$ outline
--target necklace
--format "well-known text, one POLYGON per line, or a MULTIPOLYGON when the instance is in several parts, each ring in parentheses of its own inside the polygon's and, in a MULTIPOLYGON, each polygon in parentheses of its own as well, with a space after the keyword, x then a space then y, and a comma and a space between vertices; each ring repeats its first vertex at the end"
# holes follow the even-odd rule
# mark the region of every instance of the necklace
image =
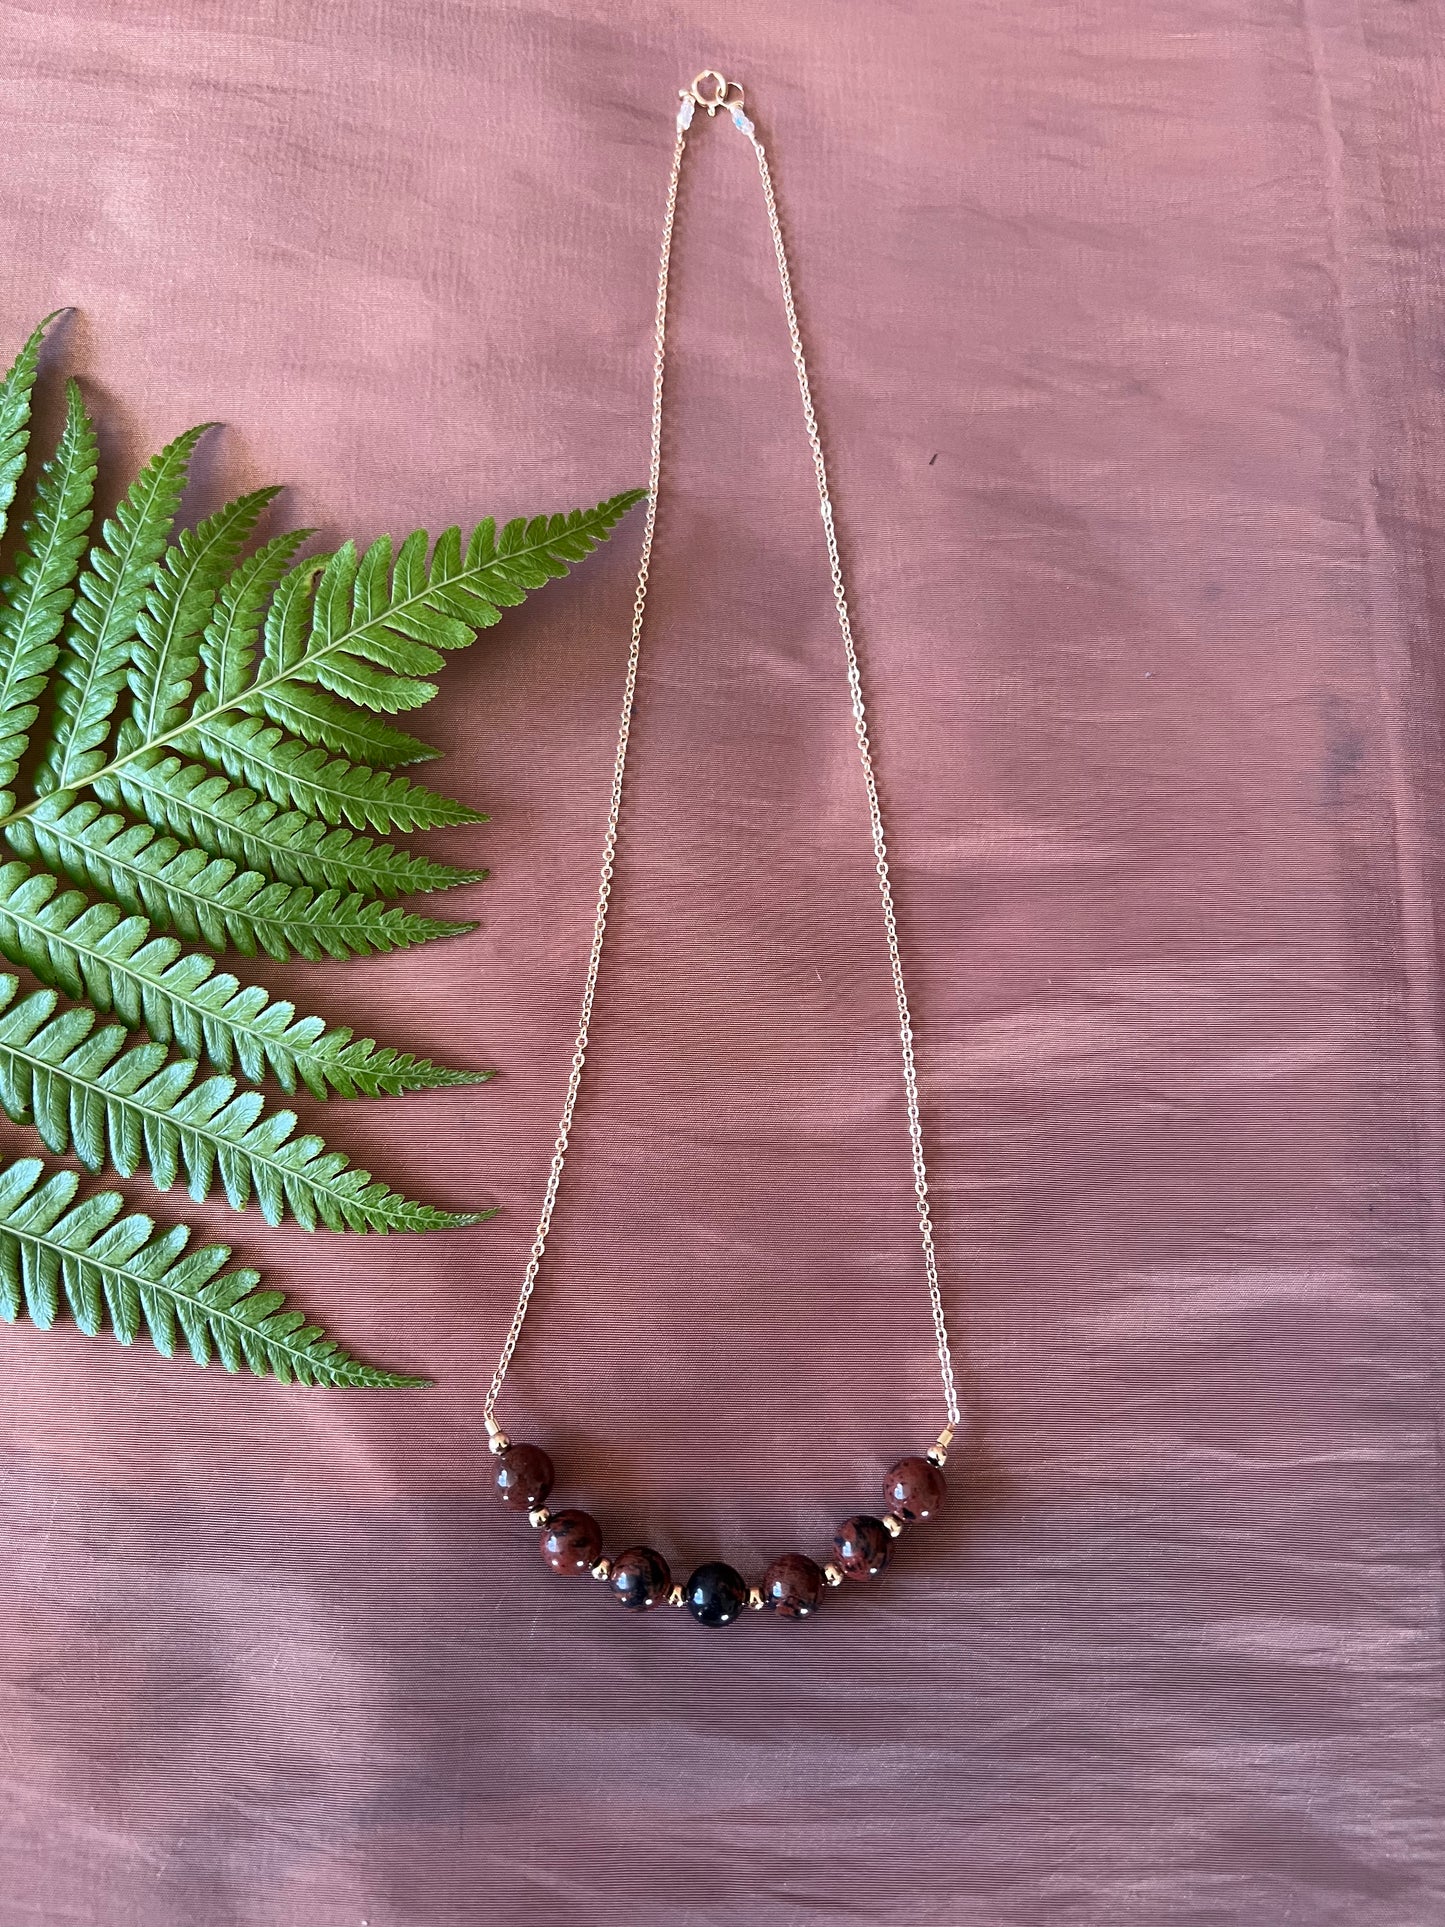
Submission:
POLYGON ((768 159, 737 85, 708 69, 681 91, 663 227, 656 302, 649 489, 592 940, 568 1085, 534 1240, 511 1324, 483 1407, 490 1452, 497 1457, 496 1487, 505 1506, 524 1512, 540 1536, 542 1559, 554 1572, 597 1578, 628 1610, 647 1611, 665 1602, 684 1607, 705 1627, 729 1625, 749 1606, 792 1620, 811 1616, 830 1587, 876 1578, 890 1563, 894 1542, 908 1525, 934 1518, 945 1500, 944 1467, 960 1416, 938 1273, 924 1158, 911 1021, 902 967, 887 853, 862 689, 827 478, 768 159), (682 1585, 674 1584, 667 1560, 650 1547, 632 1547, 606 1558, 598 1522, 582 1509, 548 1510, 555 1469, 540 1446, 511 1442, 496 1420, 495 1408, 520 1337, 543 1258, 567 1153, 584 1068, 612 888, 659 494, 669 268, 681 167, 689 129, 699 106, 712 118, 721 108, 752 146, 760 175, 818 494, 871 828, 871 837, 898 1020, 906 1114, 922 1253, 947 1421, 925 1455, 903 1457, 882 1478, 883 1511, 850 1516, 834 1535, 832 1556, 821 1564, 797 1552, 773 1560, 755 1585, 722 1560, 704 1563, 682 1585))

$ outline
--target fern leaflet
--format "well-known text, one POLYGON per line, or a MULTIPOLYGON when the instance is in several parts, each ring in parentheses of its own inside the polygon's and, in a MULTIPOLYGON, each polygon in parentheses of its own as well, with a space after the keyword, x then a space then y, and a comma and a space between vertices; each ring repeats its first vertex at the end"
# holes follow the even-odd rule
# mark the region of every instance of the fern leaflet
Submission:
POLYGON ((133 718, 121 728, 121 748, 148 743, 184 716, 192 684, 200 665, 201 639, 228 572, 264 509, 281 492, 275 487, 257 490, 232 502, 178 539, 167 551, 137 620, 137 637, 128 679, 134 696, 133 718))
POLYGON ((384 832, 408 833, 431 828, 487 821, 485 815, 396 774, 329 757, 324 749, 285 738, 280 730, 254 716, 218 714, 178 737, 178 749, 207 759, 233 778, 286 807, 293 807, 331 824, 343 822, 384 832))
POLYGON ((67 384, 67 418, 57 451, 41 470, 33 512, 22 530, 20 551, 13 576, 0 589, 0 816, 12 809, 15 798, 7 786, 14 780, 38 711, 37 704, 57 655, 56 640, 74 595, 74 579, 88 531, 97 460, 96 438, 75 382, 67 384))
POLYGON ((234 863, 182 845, 141 823, 129 825, 90 799, 72 803, 63 795, 45 799, 34 815, 12 822, 4 833, 18 855, 60 871, 77 883, 94 887, 125 909, 143 912, 154 922, 215 949, 233 948, 248 956, 261 951, 282 961, 294 953, 312 960, 387 953, 443 935, 463 934, 476 926, 422 917, 350 891, 270 880, 258 871, 239 871, 234 863))
POLYGON ((486 1081, 493 1073, 455 1070, 354 1037, 349 1028, 329 1028, 320 1016, 298 1017, 290 1001, 275 1000, 260 986, 245 986, 202 953, 186 951, 172 938, 154 936, 144 917, 125 915, 110 903, 89 903, 77 892, 61 892, 52 876, 32 874, 19 862, 0 866, 0 951, 47 983, 187 1053, 257 1082, 269 1072, 288 1093, 301 1084, 315 1096, 379 1096, 486 1081))
POLYGON ((198 765, 185 763, 165 752, 158 752, 93 785, 103 802, 127 807, 132 814, 159 825, 183 843, 285 880, 309 883, 318 888, 351 886, 384 899, 482 881, 487 872, 461 870, 280 806, 198 765))
POLYGON ((184 487, 190 457, 207 424, 182 434, 148 464, 102 532, 79 581, 59 667, 55 722, 50 742, 36 778, 41 794, 81 783, 103 766, 107 758, 99 746, 108 734, 115 705, 126 680, 138 621, 184 487))
POLYGON ((217 1244, 186 1252, 191 1233, 183 1224, 158 1234, 150 1217, 127 1212, 121 1195, 104 1191, 74 1202, 80 1181, 72 1171, 46 1172, 39 1159, 19 1159, 0 1169, 0 1317, 11 1323, 24 1313, 42 1330, 52 1327, 64 1303, 83 1333, 97 1335, 108 1321, 119 1343, 129 1346, 144 1329, 160 1353, 169 1358, 182 1341, 200 1366, 218 1359, 226 1371, 273 1375, 282 1382, 335 1387, 416 1387, 428 1381, 367 1366, 351 1357, 297 1311, 283 1311, 283 1294, 258 1290, 259 1274, 249 1269, 223 1272, 231 1248, 217 1244))
POLYGON ((42 989, 14 1005, 18 979, 0 975, 0 1108, 16 1122, 33 1123, 47 1149, 59 1154, 72 1149, 87 1169, 100 1172, 108 1161, 125 1177, 145 1164, 159 1189, 170 1189, 183 1174, 194 1200, 205 1198, 218 1178, 231 1204, 240 1209, 254 1196, 268 1223, 277 1224, 289 1213, 305 1227, 373 1231, 434 1229, 479 1222, 478 1216, 440 1212, 397 1196, 314 1136, 295 1137, 295 1113, 268 1110, 259 1091, 238 1091, 234 1079, 219 1074, 197 1082, 198 1065, 189 1058, 172 1059, 162 1043, 128 1044, 122 1025, 98 1026, 94 1013, 78 1005, 58 1011, 55 992, 42 989))
POLYGON ((9 512, 20 480, 25 470, 30 428, 32 394, 37 374, 39 356, 46 328, 56 315, 51 315, 37 326, 0 382, 0 534, 4 533, 9 512))

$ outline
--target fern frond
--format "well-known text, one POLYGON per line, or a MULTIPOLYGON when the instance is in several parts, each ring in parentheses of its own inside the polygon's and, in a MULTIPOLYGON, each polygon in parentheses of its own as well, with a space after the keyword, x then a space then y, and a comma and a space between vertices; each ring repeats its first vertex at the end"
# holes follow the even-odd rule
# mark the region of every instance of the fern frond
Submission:
POLYGON ((345 888, 384 898, 436 891, 481 880, 487 872, 463 870, 420 857, 392 845, 279 806, 247 789, 233 786, 222 776, 161 751, 126 764, 115 776, 99 779, 93 787, 103 802, 124 805, 134 815, 159 826, 184 843, 280 880, 308 884, 318 888, 345 888))
POLYGON ((56 641, 75 592, 75 577, 88 531, 97 460, 96 438, 76 383, 67 383, 67 417, 57 451, 42 467, 32 512, 24 526, 14 576, 0 588, 0 816, 12 810, 15 799, 7 787, 14 779, 38 711, 37 704, 57 655, 56 641))
POLYGON ((200 651, 204 667, 206 697, 224 703, 231 701, 247 683, 269 601, 297 550, 314 531, 302 530, 285 532, 271 539, 232 572, 221 590, 201 641, 200 651))
POLYGON ((85 999, 133 1029, 143 1025, 153 1038, 258 1082, 269 1071, 289 1093, 301 1082, 313 1095, 376 1096, 486 1081, 493 1073, 455 1070, 355 1037, 348 1027, 329 1028, 320 1016, 297 1017, 293 1003, 275 1000, 260 986, 245 986, 203 954, 185 951, 174 938, 154 936, 147 920, 60 888, 54 879, 13 862, 0 867, 0 954, 72 997, 85 999))
POLYGON ((50 740, 35 781, 40 794, 75 787, 104 766, 106 758, 99 746, 106 740, 117 700, 126 679, 137 624, 181 498, 193 449, 210 424, 201 425, 182 434, 147 465, 104 528, 80 579, 59 660, 56 712, 50 740))
POLYGON ((175 745, 184 755, 196 754, 225 771, 229 776, 283 806, 295 808, 333 824, 343 822, 384 832, 408 833, 434 827, 487 821, 486 815, 395 774, 330 758, 322 748, 286 738, 280 730, 254 716, 222 714, 186 732, 175 745))
POLYGON ((317 685, 287 682, 263 688, 258 696, 241 698, 241 708, 257 713, 304 742, 321 746, 351 762, 389 769, 436 759, 441 753, 437 748, 346 702, 330 696, 317 685))
MULTIPOLYGON (((597 547, 643 491, 569 513, 406 537, 297 560, 310 531, 287 532, 248 550, 276 488, 256 489, 178 532, 175 525, 203 424, 178 437, 146 466, 96 536, 91 527, 97 441, 75 383, 68 384, 65 427, 38 477, 9 578, 0 588, 0 833, 0 910, 0 955, 46 986, 30 993, 0 967, 0 1111, 90 1170, 147 1171, 162 1190, 184 1181, 198 1200, 220 1188, 236 1209, 256 1201, 267 1220, 353 1231, 421 1230, 479 1222, 399 1196, 237 1079, 354 1098, 480 1082, 492 1073, 453 1070, 355 1035, 219 968, 218 951, 341 959, 400 948, 475 927, 418 916, 398 901, 485 876, 413 854, 395 840, 418 830, 487 821, 482 813, 396 772, 440 752, 387 719, 431 701, 445 656, 597 547), (32 792, 13 793, 33 760, 32 792)), ((126 1345, 145 1329, 166 1354, 183 1338, 197 1360, 328 1386, 420 1383, 359 1364, 216 1246, 189 1252, 186 1226, 163 1235, 110 1190, 82 1198, 75 1175, 27 1160, 0 1167, 0 1317, 51 1324, 66 1303, 87 1333, 109 1325, 126 1345)), ((0 381, 0 535, 24 478, 44 322, 0 381)))
POLYGON ((33 1124, 51 1152, 71 1151, 93 1172, 108 1161, 125 1177, 145 1165, 158 1188, 168 1191, 183 1174, 193 1200, 202 1201, 219 1179, 230 1205, 240 1210, 254 1197, 268 1223, 279 1224, 289 1212, 304 1228, 360 1231, 421 1230, 477 1223, 478 1215, 449 1213, 399 1197, 312 1134, 296 1138, 297 1117, 290 1111, 268 1111, 261 1092, 238 1089, 234 1078, 216 1074, 196 1083, 199 1066, 190 1058, 171 1059, 162 1043, 130 1044, 120 1024, 98 1026, 93 1012, 77 1004, 58 1011, 55 992, 43 989, 13 1004, 19 980, 0 975, 0 1108, 15 1122, 33 1124))
POLYGON ((119 1343, 129 1346, 144 1328, 160 1354, 173 1357, 179 1338, 202 1367, 216 1357, 228 1373, 245 1369, 289 1383, 331 1387, 416 1387, 428 1381, 363 1365, 295 1311, 283 1311, 283 1294, 257 1290, 261 1276, 249 1268, 224 1272, 231 1247, 213 1244, 187 1252, 191 1229, 181 1224, 159 1235, 150 1217, 126 1211, 125 1200, 116 1192, 100 1192, 75 1203, 80 1178, 64 1169, 48 1175, 39 1159, 20 1159, 0 1169, 0 1317, 12 1323, 24 1312, 41 1330, 52 1327, 64 1301, 82 1332, 96 1336, 108 1322, 119 1343))
POLYGON ((26 464, 31 414, 31 401, 45 332, 57 314, 51 314, 37 326, 0 382, 0 535, 4 534, 10 508, 26 464))
POLYGON ((181 536, 166 551, 137 620, 137 636, 129 679, 134 698, 132 716, 121 731, 121 751, 153 740, 182 719, 200 664, 200 641, 222 584, 264 509, 281 491, 270 486, 237 498, 181 536))
POLYGON ((312 960, 384 953, 471 930, 476 925, 426 918, 350 892, 279 882, 180 844, 145 824, 130 824, 90 799, 74 801, 64 793, 44 799, 32 813, 5 826, 4 836, 20 857, 49 866, 185 937, 217 949, 234 948, 249 956, 260 950, 282 961, 294 953, 312 960))

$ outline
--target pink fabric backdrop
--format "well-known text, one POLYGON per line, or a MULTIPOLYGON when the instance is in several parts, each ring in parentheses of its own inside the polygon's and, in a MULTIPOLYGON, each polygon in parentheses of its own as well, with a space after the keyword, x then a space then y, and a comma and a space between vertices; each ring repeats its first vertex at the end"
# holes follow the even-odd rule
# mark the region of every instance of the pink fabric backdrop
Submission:
MULTIPOLYGON (((479 1406, 521 1271, 571 1049, 639 527, 455 663, 425 724, 450 753, 436 775, 494 819, 430 846, 495 874, 464 897, 478 935, 365 965, 264 969, 277 989, 385 1040, 505 1073, 489 1086, 327 1112, 333 1137, 415 1196, 506 1209, 484 1228, 422 1240, 315 1237, 184 1204, 364 1355, 436 1377, 424 1395, 290 1392, 61 1331, 1 1333, 0 1921, 6 1927, 532 1927, 602 1918, 648 1926, 1427 1927, 1441 1909, 1435 1324, 1442 1249, 1436 897, 1442 452, 1439 0, 860 2, 639 3, 3 4, 5 343, 58 303, 76 304, 46 365, 46 420, 70 365, 101 415, 111 497, 139 456, 196 419, 223 418, 198 495, 283 478, 287 515, 335 537, 586 503, 644 478, 652 275, 676 86, 706 61, 742 77, 777 164, 867 660, 913 987, 949 1304, 978 1428, 947 1522, 908 1541, 891 1577, 799 1628, 755 1617, 715 1635, 673 1612, 635 1621, 591 1585, 556 1581, 489 1496, 479 1406)), ((568 1496, 675 1561, 817 1546, 893 1455, 933 1437, 939 1406, 913 1236, 887 981, 818 527, 754 169, 722 123, 696 138, 680 227, 670 459, 615 935, 555 1246, 502 1416, 555 1453, 568 1496)))

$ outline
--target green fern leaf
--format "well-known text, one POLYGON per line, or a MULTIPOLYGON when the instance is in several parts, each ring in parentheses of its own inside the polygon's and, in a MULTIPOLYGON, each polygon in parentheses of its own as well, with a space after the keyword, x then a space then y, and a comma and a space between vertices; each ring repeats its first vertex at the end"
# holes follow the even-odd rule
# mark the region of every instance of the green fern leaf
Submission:
POLYGON ((289 1383, 333 1387, 418 1387, 428 1381, 361 1364, 295 1311, 283 1311, 283 1294, 256 1290, 261 1278, 254 1270, 223 1271, 231 1248, 216 1244, 187 1252, 191 1229, 181 1224, 160 1235, 149 1216, 126 1212, 125 1200, 115 1192, 101 1192, 74 1203, 80 1179, 70 1170, 47 1174, 39 1159, 21 1159, 0 1169, 0 1317, 11 1323, 24 1313, 42 1330, 52 1327, 64 1301, 82 1332, 96 1336, 108 1322, 119 1343, 129 1346, 144 1328, 158 1351, 170 1358, 181 1338, 199 1366, 217 1358, 229 1373, 245 1369, 289 1383))
POLYGON ((316 580, 329 559, 323 556, 305 559, 287 572, 280 582, 264 623, 263 669, 267 680, 288 675, 304 652, 306 635, 313 619, 316 580))
MULTIPOLYGON (((74 595, 75 575, 86 540, 97 461, 96 439, 76 383, 67 383, 67 419, 57 451, 41 470, 32 514, 24 526, 14 576, 0 588, 0 786, 8 786, 14 780, 57 649, 56 640, 74 595)), ((0 787, 0 815, 12 810, 15 798, 8 788, 0 787)))
POLYGON ((350 762, 388 769, 437 759, 441 751, 347 702, 337 700, 315 685, 288 682, 264 688, 256 698, 242 698, 241 707, 262 716, 304 742, 322 746, 350 762))
POLYGON ((180 845, 144 824, 131 824, 88 798, 76 802, 66 793, 45 799, 29 816, 12 821, 3 832, 18 856, 59 870, 76 882, 97 889, 121 906, 185 937, 217 949, 232 947, 249 956, 261 951, 283 961, 294 952, 311 960, 388 952, 475 929, 475 924, 444 922, 385 905, 352 892, 276 882, 255 871, 238 871, 235 864, 180 845))
POLYGON ((35 783, 40 794, 77 786, 105 765, 106 758, 100 746, 108 736, 115 706, 126 680, 136 628, 185 485, 191 454, 209 423, 183 433, 147 465, 103 530, 80 581, 61 653, 54 728, 35 783))
POLYGON ((98 1026, 94 1013, 78 1004, 58 1011, 55 992, 42 989, 12 1006, 19 980, 0 975, 0 1108, 17 1123, 33 1123, 49 1151, 73 1151, 88 1170, 101 1171, 108 1161, 125 1177, 145 1164, 159 1189, 168 1190, 184 1175, 193 1200, 202 1201, 219 1179, 230 1204, 240 1210, 254 1197, 268 1223, 279 1224, 289 1212, 304 1228, 360 1231, 421 1230, 477 1223, 478 1215, 449 1213, 401 1198, 312 1135, 295 1138, 295 1113, 268 1110, 259 1091, 239 1091, 234 1078, 217 1074, 197 1083, 198 1064, 189 1058, 170 1059, 162 1043, 128 1044, 122 1025, 98 1026))
MULTIPOLYGON (((389 540, 378 540, 360 557, 350 543, 330 558, 302 564, 282 581, 267 622, 261 674, 250 690, 254 699, 285 683, 319 682, 331 692, 368 709, 389 713, 418 706, 435 695, 435 685, 425 680, 441 663, 441 652, 471 643, 476 632, 499 621, 501 608, 519 604, 529 591, 561 576, 594 549, 644 493, 634 489, 588 509, 509 522, 498 537, 490 518, 476 527, 463 553, 458 529, 444 531, 428 560, 426 531, 415 531, 400 544, 393 565, 389 540)), ((193 719, 199 726, 218 713, 199 704, 193 719)))
POLYGON ((245 986, 203 954, 185 951, 173 938, 155 936, 143 916, 126 916, 111 903, 89 903, 78 892, 60 890, 53 877, 29 872, 22 863, 0 866, 0 954, 75 998, 83 998, 133 1029, 143 1025, 153 1038, 257 1081, 270 1072, 289 1093, 302 1083, 313 1095, 376 1096, 482 1082, 494 1073, 455 1070, 355 1037, 348 1027, 329 1028, 319 1016, 297 1017, 294 1006, 256 986, 245 986))
POLYGON ((229 776, 272 800, 333 824, 343 822, 384 832, 407 833, 442 826, 488 821, 485 815, 400 776, 328 757, 322 748, 288 739, 278 729, 253 716, 218 715, 182 735, 175 746, 184 754, 197 754, 224 770, 229 776))
POLYGON ((93 787, 103 802, 124 805, 134 815, 159 826, 184 843, 280 880, 310 884, 317 888, 345 888, 384 898, 441 890, 481 880, 487 873, 451 867, 279 806, 249 790, 232 786, 223 776, 160 751, 127 764, 116 776, 99 779, 93 787))
POLYGON ((286 668, 290 674, 304 661, 317 679, 334 693, 378 711, 391 712, 422 706, 436 694, 436 684, 421 679, 442 666, 438 646, 462 646, 473 639, 467 627, 440 613, 432 615, 419 597, 411 605, 393 601, 390 585, 391 543, 382 537, 359 560, 354 545, 348 543, 328 561, 314 592, 311 632, 286 668))
POLYGON ((281 490, 269 486, 237 499, 180 536, 167 550, 137 620, 137 637, 129 679, 134 698, 133 714, 120 736, 121 751, 155 740, 183 717, 200 664, 201 638, 225 578, 261 514, 281 490))
MULTIPOLYGON (((240 707, 287 728, 293 716, 299 725, 296 733, 305 741, 336 750, 348 759, 387 768, 427 759, 436 753, 393 726, 376 720, 366 709, 328 695, 313 681, 296 679, 313 673, 308 650, 308 634, 315 619, 316 577, 331 566, 324 556, 300 564, 281 582, 265 623, 265 651, 261 681, 254 693, 241 692, 240 707), (385 752, 374 758, 367 751, 380 744, 385 752)), ((379 682, 380 700, 371 706, 388 712, 403 705, 379 682)), ((354 560, 354 550, 347 550, 331 562, 354 560)))
POLYGON ((205 688, 208 698, 225 704, 233 700, 248 681, 268 603, 288 568, 295 551, 314 531, 298 529, 274 537, 233 571, 222 589, 201 640, 201 655, 205 672, 205 688))
POLYGON ((0 382, 0 536, 4 533, 10 508, 26 465, 31 413, 31 398, 37 374, 39 356, 45 333, 57 314, 52 314, 38 325, 0 382))

